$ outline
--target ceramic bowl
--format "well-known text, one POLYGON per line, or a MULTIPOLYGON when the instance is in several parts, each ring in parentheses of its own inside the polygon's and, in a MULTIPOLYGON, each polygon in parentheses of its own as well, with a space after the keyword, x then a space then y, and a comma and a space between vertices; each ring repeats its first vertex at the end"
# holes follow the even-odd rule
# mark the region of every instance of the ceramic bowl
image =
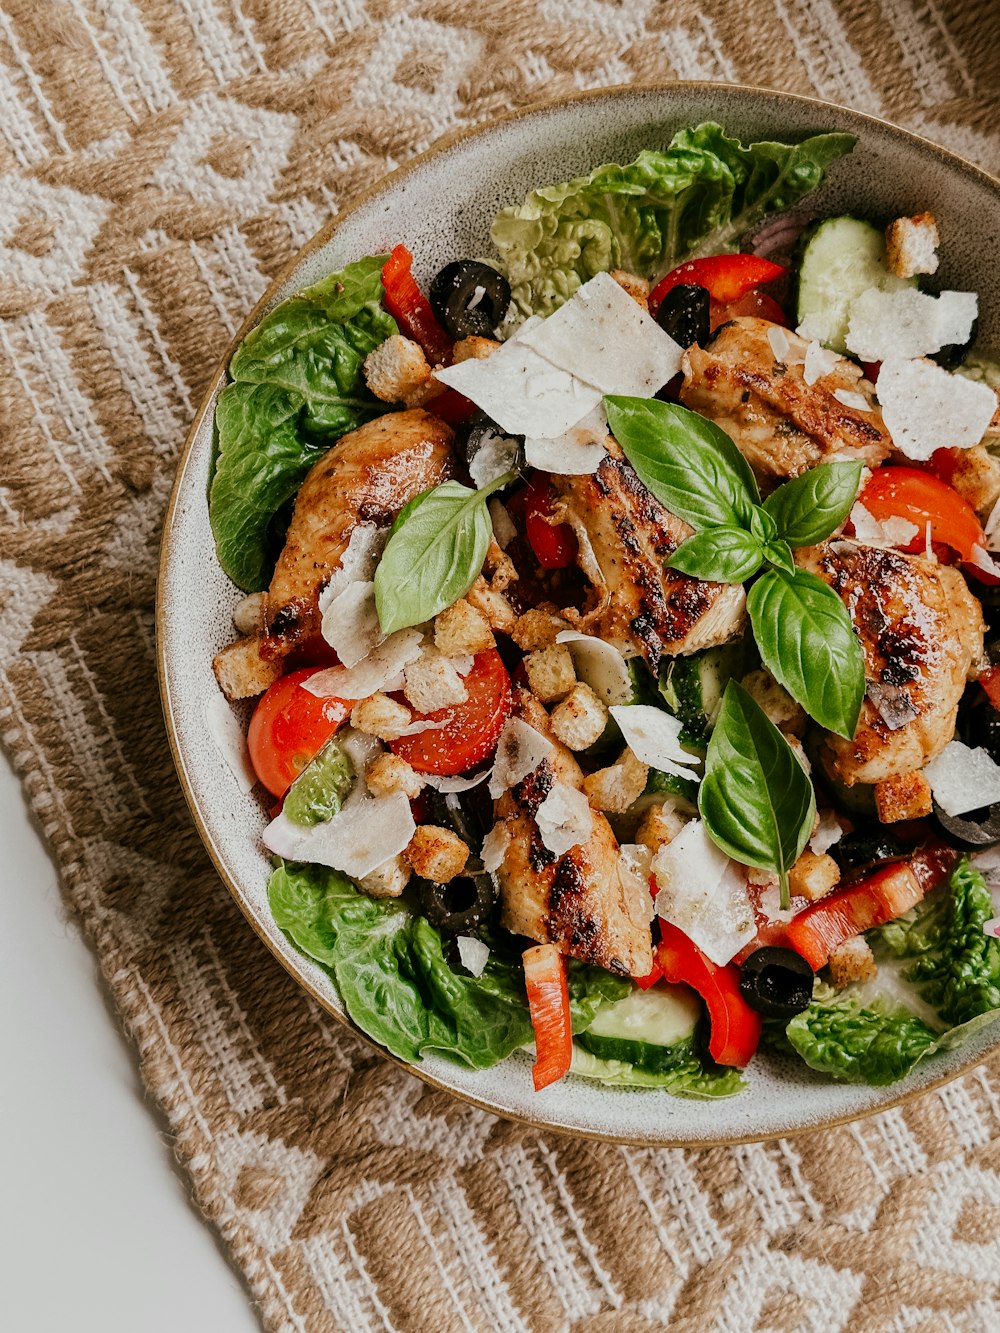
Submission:
MULTIPOLYGON (((846 130, 858 136, 857 148, 830 171, 827 183, 807 202, 819 213, 894 216, 934 210, 942 235, 940 284, 980 293, 982 346, 1000 347, 1000 267, 990 261, 1000 240, 1000 183, 933 144, 883 122, 832 105, 763 90, 714 84, 679 83, 655 88, 605 90, 523 112, 444 141, 381 181, 306 245, 257 303, 236 341, 279 301, 349 262, 404 241, 415 255, 415 276, 424 283, 449 259, 491 253, 488 228, 498 208, 521 200, 529 188, 582 174, 607 161, 629 161, 643 148, 664 146, 676 130, 711 118, 744 140, 798 138, 821 131, 846 130)), ((266 894, 269 865, 259 837, 268 819, 262 801, 242 789, 215 745, 206 719, 220 702, 210 659, 232 636, 232 611, 240 595, 220 569, 214 555, 206 498, 211 459, 213 411, 232 347, 217 369, 184 449, 165 525, 158 596, 158 649, 164 710, 177 770, 200 834, 225 884, 260 937, 293 976, 339 1021, 350 1024, 330 977, 290 945, 269 916, 266 894)), ((612 1089, 573 1076, 537 1095, 532 1088, 529 1059, 518 1055, 492 1069, 477 1072, 432 1056, 412 1071, 437 1087, 495 1113, 536 1125, 595 1137, 651 1145, 700 1145, 752 1141, 838 1123, 886 1108, 958 1075, 1000 1047, 1000 1024, 991 1025, 960 1050, 930 1059, 901 1082, 884 1089, 841 1085, 768 1054, 755 1058, 744 1094, 717 1102, 681 1100, 662 1092, 612 1089)))

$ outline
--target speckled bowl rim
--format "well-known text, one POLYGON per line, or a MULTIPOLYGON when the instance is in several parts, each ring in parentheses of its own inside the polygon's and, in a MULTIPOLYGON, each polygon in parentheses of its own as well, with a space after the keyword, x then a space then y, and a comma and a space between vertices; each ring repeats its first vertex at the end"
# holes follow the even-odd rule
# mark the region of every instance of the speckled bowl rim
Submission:
POLYGON ((171 533, 183 493, 187 462, 237 346, 271 306, 278 291, 307 257, 332 239, 344 220, 384 191, 390 191, 432 159, 458 145, 487 136, 500 126, 574 105, 634 94, 677 94, 699 90, 714 94, 730 91, 784 104, 834 111, 856 123, 859 135, 870 126, 939 157, 947 166, 1000 193, 1000 179, 926 137, 881 118, 823 99, 783 92, 758 85, 697 80, 672 80, 605 87, 532 103, 480 124, 445 133, 423 152, 383 176, 356 196, 283 265, 232 337, 209 380, 178 459, 175 477, 164 519, 159 560, 155 622, 157 673, 166 732, 177 776, 197 830, 220 877, 258 937, 292 977, 328 1013, 382 1056, 436 1089, 484 1112, 537 1129, 598 1141, 649 1147, 709 1148, 770 1141, 774 1139, 809 1134, 847 1124, 902 1106, 950 1083, 985 1063, 1000 1047, 1000 1036, 992 1050, 983 1052, 914 1088, 894 1093, 891 1086, 865 1108, 769 1129, 766 1133, 730 1133, 694 1139, 652 1134, 639 1138, 562 1122, 557 1113, 534 1116, 502 1107, 450 1085, 423 1066, 396 1057, 343 1013, 278 949, 261 926, 256 911, 229 868, 206 823, 194 792, 179 737, 169 674, 166 623, 168 610, 159 592, 172 557, 171 533))

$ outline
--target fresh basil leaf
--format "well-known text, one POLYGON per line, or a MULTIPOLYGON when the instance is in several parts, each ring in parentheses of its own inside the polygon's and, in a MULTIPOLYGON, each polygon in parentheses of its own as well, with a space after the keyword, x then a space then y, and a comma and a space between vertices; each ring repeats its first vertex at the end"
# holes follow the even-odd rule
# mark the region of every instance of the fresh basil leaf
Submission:
POLYGON ((864 655, 847 610, 838 595, 817 576, 798 568, 792 576, 774 569, 766 571, 748 591, 747 606, 757 645, 765 667, 820 725, 848 739, 854 736, 865 692, 864 655))
POLYGON ((382 632, 387 635, 430 619, 468 592, 481 570, 493 531, 486 503, 491 493, 509 483, 515 474, 507 473, 476 491, 451 480, 418 495, 400 511, 374 576, 376 607, 382 632))
POLYGON ((766 544, 764 548, 764 559, 773 566, 784 571, 790 575, 794 575, 796 568, 791 548, 787 542, 781 539, 774 539, 766 544))
POLYGON ((757 538, 740 527, 722 526, 704 529, 688 539, 665 561, 667 566, 697 578, 725 583, 741 583, 757 572, 763 562, 763 548, 757 538))
POLYGON ((338 740, 335 736, 327 743, 294 780, 284 798, 282 810, 293 823, 309 826, 329 821, 340 812, 344 800, 352 787, 355 777, 354 766, 338 740))
POLYGON ((788 907, 788 872, 811 835, 816 809, 813 787, 787 740, 739 683, 730 680, 708 746, 705 777, 699 790, 698 807, 708 833, 720 848, 739 863, 777 872, 781 883, 782 907, 788 907))
POLYGON ((749 530, 763 545, 778 537, 777 524, 765 508, 759 505, 755 505, 750 515, 749 530))
POLYGON ((747 527, 760 494, 748 463, 727 434, 713 422, 682 406, 653 399, 609 395, 604 401, 612 433, 644 486, 672 513, 696 528, 727 526, 747 527))
POLYGON ((774 519, 779 535, 793 547, 812 545, 830 536, 846 519, 856 498, 861 479, 862 463, 857 461, 822 464, 783 484, 765 500, 763 509, 774 519))

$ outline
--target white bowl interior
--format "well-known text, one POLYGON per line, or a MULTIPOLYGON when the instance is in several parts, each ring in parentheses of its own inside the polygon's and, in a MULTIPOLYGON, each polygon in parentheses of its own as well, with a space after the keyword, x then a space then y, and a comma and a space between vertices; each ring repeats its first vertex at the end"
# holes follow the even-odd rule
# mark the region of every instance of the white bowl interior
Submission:
MULTIPOLYGON (((303 256, 256 314, 352 260, 405 242, 414 254, 417 277, 426 280, 450 259, 491 253, 488 228, 497 208, 518 201, 532 187, 588 172, 603 161, 627 161, 645 147, 663 146, 678 129, 712 118, 747 141, 843 129, 858 134, 858 146, 807 204, 825 214, 846 211, 886 218, 931 209, 943 234, 939 285, 979 291, 982 346, 1000 347, 1000 270, 988 261, 1000 241, 1000 187, 948 155, 894 128, 844 110, 766 92, 713 85, 679 85, 659 90, 618 90, 523 115, 459 141, 387 179, 382 188, 343 218, 334 234, 303 256)), ((267 818, 262 802, 242 792, 205 725, 207 702, 218 696, 210 659, 233 635, 231 613, 240 595, 215 561, 206 500, 216 388, 196 428, 181 467, 164 542, 159 591, 160 650, 165 709, 181 774, 206 844, 244 911, 282 963, 335 1013, 344 1012, 330 977, 291 947, 270 917, 265 896, 269 866, 259 838, 267 818)), ((499 1113, 558 1128, 649 1144, 691 1144, 764 1138, 870 1113, 950 1076, 992 1052, 1000 1038, 1000 1025, 992 1024, 961 1050, 926 1061, 901 1083, 885 1089, 837 1085, 797 1064, 768 1055, 755 1059, 744 1095, 718 1102, 680 1100, 661 1092, 609 1089, 575 1077, 536 1095, 527 1058, 516 1057, 491 1070, 473 1071, 439 1057, 429 1057, 419 1071, 436 1083, 499 1113)))

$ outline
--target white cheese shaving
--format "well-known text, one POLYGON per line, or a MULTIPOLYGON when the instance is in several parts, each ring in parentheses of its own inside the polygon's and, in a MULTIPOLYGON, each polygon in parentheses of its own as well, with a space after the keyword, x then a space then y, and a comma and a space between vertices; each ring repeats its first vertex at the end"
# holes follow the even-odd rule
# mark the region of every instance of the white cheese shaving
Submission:
POLYGON ((886 726, 892 731, 900 730, 919 715, 919 711, 905 687, 876 680, 867 680, 866 685, 866 695, 878 712, 886 726))
POLYGON ((631 678, 626 661, 615 647, 605 640, 574 630, 563 630, 556 634, 556 643, 567 645, 579 680, 586 684, 608 705, 619 704, 631 697, 632 690, 631 678))
POLYGON ((971 857, 972 864, 984 875, 992 871, 1000 871, 1000 845, 974 853, 971 857))
POLYGON ((510 834, 506 821, 498 820, 483 840, 481 851, 481 859, 484 870, 492 874, 499 869, 503 863, 507 849, 510 844, 510 834))
POLYGON ((874 408, 863 395, 854 391, 842 388, 838 388, 833 391, 833 397, 843 405, 857 411, 871 412, 874 408))
POLYGON ((857 541, 865 545, 888 548, 908 546, 919 533, 920 529, 917 525, 899 516, 891 516, 884 520, 877 520, 860 501, 856 501, 851 511, 850 519, 857 541))
POLYGON ((756 925, 743 872, 710 839, 701 820, 696 819, 689 822, 673 840, 661 846, 651 862, 659 889, 656 901, 656 914, 678 927, 717 965, 728 963, 756 935, 756 925))
POLYGON ((500 499, 494 498, 487 502, 492 523, 494 537, 501 549, 506 550, 517 536, 517 530, 506 508, 500 499))
POLYGON ((518 462, 519 446, 517 441, 492 430, 487 430, 483 433, 478 447, 469 464, 469 474, 477 489, 482 489, 497 478, 514 469, 518 462))
POLYGON ((474 666, 475 659, 474 655, 470 653, 445 656, 442 660, 450 664, 460 677, 464 677, 468 675, 474 666))
POLYGON ((986 384, 951 374, 931 362, 890 357, 883 361, 878 380, 878 394, 885 424, 897 449, 911 459, 925 461, 940 447, 969 448, 980 442, 996 409, 996 394, 986 384))
POLYGON ((616 705, 609 709, 634 755, 641 763, 678 777, 692 778, 691 768, 699 764, 700 760, 683 749, 679 740, 682 727, 680 720, 652 705, 616 705))
POLYGON ((758 896, 759 910, 769 922, 781 922, 788 923, 797 913, 791 908, 785 909, 781 908, 780 885, 776 875, 773 880, 769 880, 758 896))
POLYGON ((647 887, 651 873, 652 853, 651 849, 643 844, 623 843, 619 846, 620 860, 624 871, 640 878, 647 887))
POLYGON ((780 325, 773 325, 768 329, 767 338, 776 362, 781 363, 787 363, 791 346, 787 333, 780 325))
POLYGON ((398 631, 376 647, 366 658, 352 667, 337 666, 320 670, 301 683, 304 689, 319 697, 334 697, 349 700, 364 699, 381 690, 393 688, 404 667, 420 655, 422 638, 420 630, 413 628, 398 631))
POLYGON ((598 404, 588 415, 556 439, 525 438, 525 459, 529 465, 541 470, 564 475, 589 475, 596 471, 606 457, 606 443, 608 436, 607 418, 602 404, 598 404))
POLYGON ((438 720, 422 719, 410 723, 397 734, 400 739, 421 734, 428 731, 441 729, 449 725, 451 718, 447 717, 438 720))
POLYGON ((456 941, 459 955, 463 967, 474 976, 478 978, 482 975, 490 955, 490 949, 484 942, 474 937, 464 936, 458 936, 456 941))
POLYGON ((978 301, 976 294, 971 292, 946 291, 935 297, 910 287, 895 290, 867 289, 851 303, 846 346, 862 360, 871 362, 882 361, 890 357, 911 359, 936 353, 946 346, 968 342, 977 315, 978 301))
POLYGON ((934 799, 947 815, 955 817, 1000 801, 1000 767, 983 748, 971 748, 958 741, 951 741, 943 752, 927 764, 924 771, 930 783, 934 799))
POLYGON ((425 784, 443 793, 452 793, 466 791, 480 785, 490 777, 490 770, 485 768, 482 772, 469 776, 447 776, 425 773, 419 774, 425 784))
POLYGON ((987 550, 1000 553, 1000 498, 994 505, 984 526, 987 550))
POLYGON ((557 780, 537 809, 535 819, 543 845, 556 856, 562 856, 573 847, 587 841, 591 835, 593 824, 592 810, 583 792, 557 780))
POLYGON ((245 735, 239 719, 222 694, 213 692, 205 698, 203 716, 207 731, 212 738, 220 755, 235 778, 240 792, 244 794, 249 793, 257 782, 256 774, 251 763, 245 735))
POLYGON ((820 855, 824 854, 843 837, 843 829, 838 818, 832 810, 824 810, 820 812, 818 824, 809 841, 808 847, 813 853, 820 855))
POLYGON ((545 759, 551 758, 555 753, 553 745, 539 732, 521 719, 512 717, 507 720, 500 735, 489 789, 490 795, 496 800, 507 790, 523 780, 545 759))
POLYGON ((836 352, 825 347, 815 339, 809 342, 805 355, 803 377, 806 386, 812 386, 820 379, 832 373, 837 367, 841 359, 836 352))
POLYGON ((388 537, 389 528, 368 524, 358 524, 351 532, 350 538, 338 565, 332 572, 326 585, 319 594, 318 607, 321 615, 349 584, 357 580, 368 581, 373 579, 375 571, 388 537))
POLYGON ((374 582, 360 580, 348 584, 326 607, 323 613, 321 627, 322 638, 333 648, 345 668, 353 667, 363 660, 384 640, 376 608, 374 582))
POLYGON ((970 564, 993 577, 1000 577, 1000 566, 994 558, 984 547, 978 544, 973 544, 970 564))
POLYGON ((993 918, 983 924, 983 931, 986 935, 1000 939, 1000 918, 993 918))
POLYGON ((384 796, 371 796, 363 782, 358 781, 340 812, 328 821, 313 825, 298 825, 282 813, 264 830, 263 841, 269 850, 286 859, 314 863, 340 870, 353 878, 361 878, 406 848, 415 831, 409 800, 403 792, 394 792, 384 796))

